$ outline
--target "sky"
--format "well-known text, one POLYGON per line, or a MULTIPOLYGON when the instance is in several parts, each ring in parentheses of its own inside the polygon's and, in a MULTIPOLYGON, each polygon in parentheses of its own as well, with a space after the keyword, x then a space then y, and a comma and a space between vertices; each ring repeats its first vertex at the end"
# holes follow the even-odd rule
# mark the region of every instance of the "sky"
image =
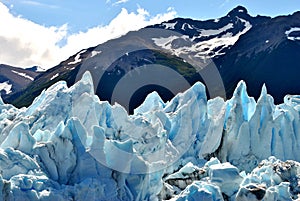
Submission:
POLYGON ((230 10, 239 5, 245 6, 248 10, 249 14, 253 16, 260 15, 274 16, 291 14, 296 11, 300 11, 300 5, 299 0, 216 0, 129 0, 88 0, 84 1, 70 0, 0 0, 0 63, 23 67, 29 67, 37 65, 47 69, 56 65, 82 49, 97 45, 109 40, 125 34, 129 31, 136 30, 151 24, 155 24, 172 19, 176 17, 182 17, 202 20, 218 18, 226 15, 230 10))

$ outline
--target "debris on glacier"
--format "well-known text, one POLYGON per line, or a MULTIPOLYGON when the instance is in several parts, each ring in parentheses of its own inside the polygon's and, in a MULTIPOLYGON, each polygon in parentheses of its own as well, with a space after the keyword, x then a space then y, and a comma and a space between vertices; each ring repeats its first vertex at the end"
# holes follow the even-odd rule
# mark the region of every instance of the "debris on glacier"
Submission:
POLYGON ((204 84, 197 83, 185 92, 177 95, 170 101, 165 103, 156 92, 149 94, 144 103, 134 110, 134 115, 129 115, 123 107, 117 104, 112 106, 107 102, 100 101, 94 93, 94 88, 90 73, 86 72, 80 81, 71 87, 67 87, 66 83, 62 81, 55 84, 40 94, 29 107, 19 109, 0 100, 0 200, 109 200, 265 200, 297 200, 300 193, 299 166, 300 156, 300 96, 286 96, 283 104, 274 105, 272 96, 268 95, 264 85, 260 97, 257 101, 247 95, 245 83, 241 81, 237 87, 232 98, 226 101, 221 98, 207 100, 204 84))

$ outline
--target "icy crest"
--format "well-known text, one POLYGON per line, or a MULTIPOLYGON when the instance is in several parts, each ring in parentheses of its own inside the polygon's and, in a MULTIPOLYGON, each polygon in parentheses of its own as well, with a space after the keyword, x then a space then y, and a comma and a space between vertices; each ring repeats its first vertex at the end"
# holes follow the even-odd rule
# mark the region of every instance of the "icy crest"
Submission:
POLYGON ((177 95, 170 102, 164 103, 156 92, 149 94, 144 103, 134 111, 134 115, 128 115, 125 109, 117 104, 112 106, 107 102, 103 102, 95 95, 91 75, 87 72, 79 82, 68 88, 65 82, 59 82, 41 93, 28 108, 17 109, 0 101, 0 200, 20 199, 25 200, 157 200, 163 199, 186 200, 196 199, 217 200, 251 200, 252 198, 268 200, 277 199, 296 199, 299 192, 299 164, 293 161, 281 162, 288 160, 299 161, 300 142, 299 127, 300 96, 286 96, 283 104, 276 106, 264 86, 258 102, 247 95, 245 82, 240 82, 232 98, 228 101, 218 98, 207 100, 204 84, 197 83, 185 92, 177 95))

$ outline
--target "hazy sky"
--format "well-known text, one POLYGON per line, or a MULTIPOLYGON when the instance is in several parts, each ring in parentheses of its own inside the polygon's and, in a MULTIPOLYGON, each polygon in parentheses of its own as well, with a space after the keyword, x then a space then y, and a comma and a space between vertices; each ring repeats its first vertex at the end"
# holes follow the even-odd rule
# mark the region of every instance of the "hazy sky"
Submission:
POLYGON ((294 12, 300 10, 300 5, 299 0, 217 0, 104 0, 88 0, 84 1, 70 0, 0 0, 0 63, 4 63, 17 66, 28 67, 34 65, 40 65, 44 67, 50 67, 55 65, 80 50, 88 47, 93 46, 119 36, 131 30, 136 30, 150 24, 159 23, 179 16, 203 20, 208 19, 222 17, 232 9, 238 5, 242 5, 246 7, 251 15, 256 16, 258 14, 272 16, 292 14, 294 12))

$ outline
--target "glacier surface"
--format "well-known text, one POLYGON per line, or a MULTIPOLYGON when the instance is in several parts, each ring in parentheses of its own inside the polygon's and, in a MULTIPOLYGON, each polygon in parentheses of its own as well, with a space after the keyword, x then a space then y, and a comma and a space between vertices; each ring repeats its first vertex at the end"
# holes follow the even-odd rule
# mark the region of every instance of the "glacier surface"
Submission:
POLYGON ((18 109, 0 100, 0 201, 17 200, 161 200, 296 200, 300 191, 299 175, 300 171, 300 137, 299 128, 300 96, 286 96, 283 104, 274 105, 273 98, 267 94, 266 86, 263 86, 260 98, 256 101, 247 94, 245 82, 240 81, 232 98, 228 101, 218 98, 207 100, 204 84, 197 83, 184 93, 181 93, 165 104, 156 92, 149 94, 142 105, 134 110, 134 115, 128 115, 123 107, 117 104, 112 106, 107 102, 102 101, 95 95, 91 75, 87 72, 80 81, 70 88, 62 80, 41 93, 28 108, 18 109))

